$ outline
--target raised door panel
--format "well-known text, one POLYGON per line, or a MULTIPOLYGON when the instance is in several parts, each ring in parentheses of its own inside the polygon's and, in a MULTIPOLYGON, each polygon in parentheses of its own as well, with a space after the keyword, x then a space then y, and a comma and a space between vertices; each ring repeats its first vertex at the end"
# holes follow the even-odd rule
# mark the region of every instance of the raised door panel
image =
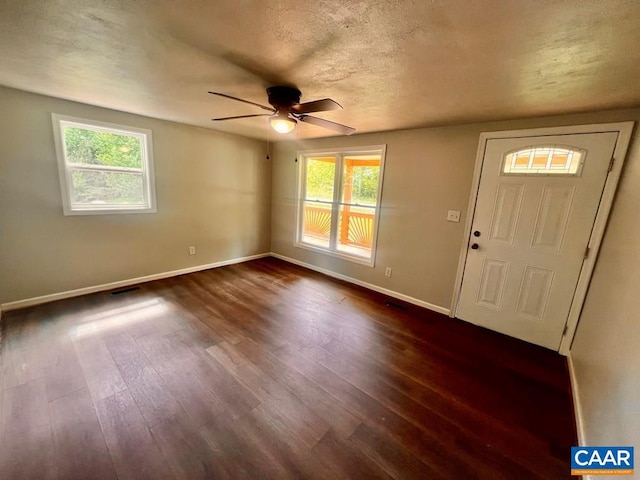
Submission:
POLYGON ((508 245, 513 245, 514 240, 521 208, 524 189, 524 184, 500 183, 497 189, 492 215, 489 239, 493 242, 508 245))
POLYGON ((501 308, 504 289, 508 272, 508 262, 495 259, 485 258, 483 263, 482 270, 478 287, 476 303, 482 306, 498 310, 501 308))
POLYGON ((518 314, 526 318, 534 320, 542 320, 548 302, 553 280, 553 271, 551 270, 527 265, 525 268, 518 298, 517 307, 518 314))
POLYGON ((575 186, 569 185, 544 185, 536 218, 531 241, 531 247, 535 249, 540 249, 552 252, 561 252, 570 213, 572 208, 575 191, 575 186))

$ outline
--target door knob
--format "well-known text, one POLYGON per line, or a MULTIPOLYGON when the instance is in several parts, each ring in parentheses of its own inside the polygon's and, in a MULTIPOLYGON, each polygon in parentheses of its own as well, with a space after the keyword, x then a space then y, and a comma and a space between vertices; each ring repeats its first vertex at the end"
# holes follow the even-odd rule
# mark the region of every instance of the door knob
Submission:
POLYGON ((480 246, 476 243, 474 243, 471 245, 471 249, 477 250, 479 247, 480 246))
POLYGON ((473 232, 473 235, 476 237, 480 237, 481 233, 481 232, 476 230, 476 231, 473 232))

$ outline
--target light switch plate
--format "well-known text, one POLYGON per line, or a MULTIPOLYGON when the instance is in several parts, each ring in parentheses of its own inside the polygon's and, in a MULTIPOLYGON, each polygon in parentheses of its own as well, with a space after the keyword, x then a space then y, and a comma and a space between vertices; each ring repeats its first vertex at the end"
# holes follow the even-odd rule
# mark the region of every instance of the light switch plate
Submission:
POLYGON ((460 221, 460 211, 457 211, 449 210, 447 216, 447 221, 452 222, 456 222, 456 223, 460 221))

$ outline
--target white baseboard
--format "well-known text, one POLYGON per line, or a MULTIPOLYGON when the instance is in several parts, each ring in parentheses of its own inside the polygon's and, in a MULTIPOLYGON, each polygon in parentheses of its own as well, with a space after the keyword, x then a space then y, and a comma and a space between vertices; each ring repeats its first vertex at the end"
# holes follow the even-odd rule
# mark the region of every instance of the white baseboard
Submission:
POLYGON ((335 278, 363 287, 403 301, 449 316, 450 310, 447 308, 429 303, 422 300, 366 282, 344 275, 304 262, 272 252, 271 256, 282 260, 291 263, 319 272, 331 277, 335 278))
POLYGON ((229 265, 271 256, 324 274, 386 295, 445 315, 449 315, 449 309, 441 306, 435 305, 413 297, 344 275, 326 269, 275 253, 265 253, 255 255, 231 259, 208 264, 134 278, 67 291, 0 304, 0 320, 3 311, 8 311, 63 299, 75 297, 92 293, 120 288, 147 282, 229 265))
POLYGON ((8 311, 54 301, 83 295, 102 291, 115 289, 152 281, 224 266, 248 261, 269 256, 271 253, 264 253, 255 255, 237 258, 166 272, 160 273, 93 286, 36 297, 5 303, 0 306, 0 320, 2 311, 8 311))
POLYGON ((579 394, 579 388, 577 382, 574 366, 570 351, 566 358, 567 359, 574 406, 574 413, 576 422, 578 441, 579 446, 587 445, 584 430, 584 424, 582 415, 582 411, 579 394))
MULTIPOLYGON (((576 421, 576 425, 578 441, 578 446, 588 446, 584 429, 584 424, 578 386, 571 352, 569 352, 566 357, 567 359, 574 406, 574 413, 576 421)), ((582 480, 594 480, 594 476, 590 475, 582 475, 582 480)))
MULTIPOLYGON (((584 434, 584 420, 582 417, 582 406, 580 403, 580 390, 578 387, 578 381, 576 378, 576 373, 575 368, 573 365, 573 359, 571 356, 571 351, 567 355, 567 363, 569 367, 569 378, 571 382, 571 391, 573 394, 573 404, 574 414, 576 418, 576 429, 578 432, 578 445, 580 446, 587 445, 587 440, 584 434)), ((593 480, 593 475, 583 475, 582 480, 593 480)))

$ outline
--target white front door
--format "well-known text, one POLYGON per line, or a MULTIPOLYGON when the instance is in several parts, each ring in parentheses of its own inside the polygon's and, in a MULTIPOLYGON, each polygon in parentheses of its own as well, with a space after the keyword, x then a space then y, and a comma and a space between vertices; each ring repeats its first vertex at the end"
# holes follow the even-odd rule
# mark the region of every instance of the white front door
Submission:
POLYGON ((617 132, 498 139, 487 140, 456 317, 553 350, 558 349, 571 306, 617 139, 617 132))

